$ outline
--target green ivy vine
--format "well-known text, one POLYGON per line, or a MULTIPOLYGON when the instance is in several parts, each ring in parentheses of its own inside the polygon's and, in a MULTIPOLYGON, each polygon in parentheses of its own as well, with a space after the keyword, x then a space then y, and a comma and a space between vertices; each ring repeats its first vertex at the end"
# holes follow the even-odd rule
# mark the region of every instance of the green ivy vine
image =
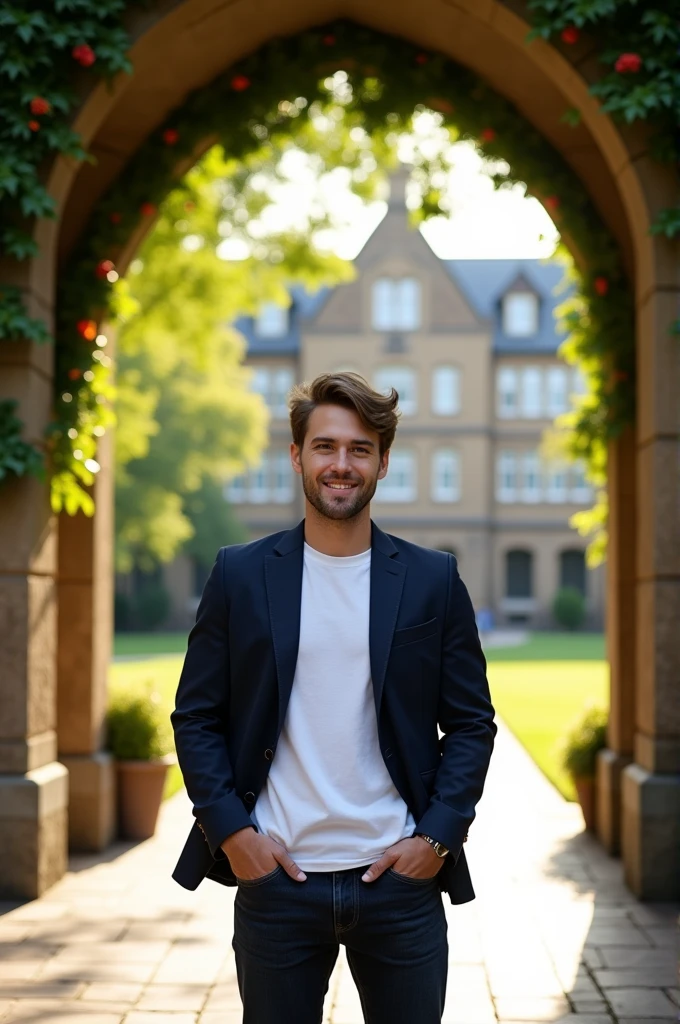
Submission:
MULTIPOLYGON (((605 482, 607 442, 634 419, 635 351, 631 290, 623 272, 616 243, 604 227, 581 182, 558 153, 511 104, 476 76, 443 56, 345 21, 271 42, 188 99, 140 148, 124 173, 98 205, 59 287, 56 338, 55 413, 43 445, 50 458, 53 509, 94 511, 88 488, 95 478, 97 441, 112 423, 110 365, 100 324, 111 316, 117 257, 140 219, 153 217, 172 183, 177 160, 191 155, 201 140, 213 133, 234 159, 244 159, 276 134, 293 137, 313 104, 328 102, 328 76, 341 69, 347 74, 346 114, 375 136, 406 129, 415 110, 436 110, 453 137, 473 138, 483 155, 508 161, 510 170, 495 177, 498 188, 522 182, 545 204, 560 230, 584 253, 588 269, 580 275, 576 294, 561 311, 570 333, 563 351, 567 359, 580 365, 588 382, 588 394, 562 425, 568 428, 571 455, 586 459, 593 482, 605 482)), ((89 87, 88 76, 129 70, 126 36, 120 24, 127 0, 55 0, 50 15, 34 0, 28 3, 0 3, 0 209, 2 252, 15 260, 33 256, 32 218, 55 215, 53 205, 40 180, 40 167, 58 152, 87 159, 68 123, 79 94, 89 87)), ((592 88, 607 112, 628 122, 644 119, 653 127, 656 159, 677 160, 680 81, 677 56, 680 19, 667 9, 642 12, 634 0, 529 0, 534 36, 543 36, 565 49, 581 44, 583 35, 595 41, 604 71, 592 88)), ((45 326, 27 316, 19 290, 0 285, 0 341, 48 340, 45 326)), ((0 431, 0 477, 36 471, 44 460, 39 449, 7 443, 0 431)), ((423 217, 441 212, 441 196, 428 166, 420 167, 423 217)), ((680 210, 664 212, 653 228, 671 237, 680 231, 680 210)), ((566 121, 576 122, 574 111, 564 111, 566 121)))

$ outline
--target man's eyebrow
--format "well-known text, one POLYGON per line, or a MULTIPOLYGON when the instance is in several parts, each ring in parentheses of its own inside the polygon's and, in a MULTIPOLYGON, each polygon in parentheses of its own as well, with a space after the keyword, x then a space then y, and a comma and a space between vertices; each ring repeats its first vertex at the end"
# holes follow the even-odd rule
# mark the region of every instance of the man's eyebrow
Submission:
MULTIPOLYGON (((352 439, 350 443, 353 445, 360 445, 368 447, 375 448, 375 443, 368 439, 352 439)), ((317 436, 313 438, 310 444, 314 444, 318 442, 333 443, 337 443, 337 438, 317 436)))

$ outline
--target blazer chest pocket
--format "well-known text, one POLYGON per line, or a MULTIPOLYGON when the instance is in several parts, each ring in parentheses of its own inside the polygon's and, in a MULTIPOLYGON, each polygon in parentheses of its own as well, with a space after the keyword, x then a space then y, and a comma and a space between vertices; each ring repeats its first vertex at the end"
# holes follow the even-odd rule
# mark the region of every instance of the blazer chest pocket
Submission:
POLYGON ((437 618, 435 617, 425 622, 395 630, 393 637, 392 648, 400 647, 420 641, 430 637, 436 635, 438 631, 437 618))

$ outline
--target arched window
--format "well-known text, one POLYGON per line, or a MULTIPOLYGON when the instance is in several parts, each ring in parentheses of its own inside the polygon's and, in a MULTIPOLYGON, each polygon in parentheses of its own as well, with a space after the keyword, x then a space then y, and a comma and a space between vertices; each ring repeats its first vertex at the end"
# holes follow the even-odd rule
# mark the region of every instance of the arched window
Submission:
POLYGON ((586 583, 587 582, 585 556, 583 550, 573 549, 560 551, 560 587, 571 587, 577 589, 584 597, 586 594, 586 583))
POLYGON ((511 598, 533 598, 533 555, 531 551, 516 549, 506 552, 506 597, 511 598))

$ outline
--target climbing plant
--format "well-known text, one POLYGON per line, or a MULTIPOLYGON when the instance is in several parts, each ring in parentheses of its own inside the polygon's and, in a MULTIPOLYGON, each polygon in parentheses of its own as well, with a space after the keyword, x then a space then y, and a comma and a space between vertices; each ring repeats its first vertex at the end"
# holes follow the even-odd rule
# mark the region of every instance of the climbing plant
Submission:
MULTIPOLYGON (((143 219, 154 218, 171 185, 178 162, 192 156, 204 138, 214 135, 234 159, 243 160, 273 139, 298 139, 310 114, 340 109, 348 124, 367 131, 383 154, 389 152, 398 133, 409 129, 414 112, 433 109, 452 138, 473 138, 483 155, 507 161, 507 170, 493 175, 498 188, 521 182, 545 204, 563 235, 572 240, 584 260, 574 296, 562 311, 569 334, 563 354, 582 368, 589 389, 566 423, 571 454, 586 459, 592 481, 603 483, 608 441, 633 419, 635 358, 631 291, 620 262, 617 246, 601 221, 578 177, 517 109, 482 80, 445 57, 345 21, 274 41, 240 62, 205 89, 195 92, 150 136, 95 211, 60 285, 56 333, 55 414, 43 446, 50 462, 53 508, 93 512, 88 487, 97 471, 96 441, 112 422, 109 364, 101 323, 111 316, 117 258, 131 233, 143 219)), ((20 260, 36 254, 31 220, 55 214, 39 171, 57 152, 88 160, 69 124, 78 96, 89 87, 88 76, 129 70, 121 15, 133 4, 120 0, 55 0, 49 15, 37 0, 0 4, 0 222, 6 225, 0 238, 4 257, 20 260)), ((677 160, 680 86, 677 57, 680 34, 677 0, 659 9, 643 8, 633 0, 529 0, 533 31, 564 49, 587 44, 597 53, 603 71, 591 88, 607 111, 629 123, 645 119, 653 129, 653 151, 658 160, 677 160)), ((0 341, 47 340, 45 325, 27 315, 20 292, 0 285, 0 341)), ((423 160, 414 172, 422 192, 421 216, 432 216, 444 209, 440 166, 423 160)), ((29 444, 11 455, 0 434, 0 468, 5 474, 35 471, 41 454, 29 444)), ((680 210, 666 210, 653 228, 671 237, 680 232, 680 210)), ((576 123, 577 112, 564 110, 565 121, 576 123)))

